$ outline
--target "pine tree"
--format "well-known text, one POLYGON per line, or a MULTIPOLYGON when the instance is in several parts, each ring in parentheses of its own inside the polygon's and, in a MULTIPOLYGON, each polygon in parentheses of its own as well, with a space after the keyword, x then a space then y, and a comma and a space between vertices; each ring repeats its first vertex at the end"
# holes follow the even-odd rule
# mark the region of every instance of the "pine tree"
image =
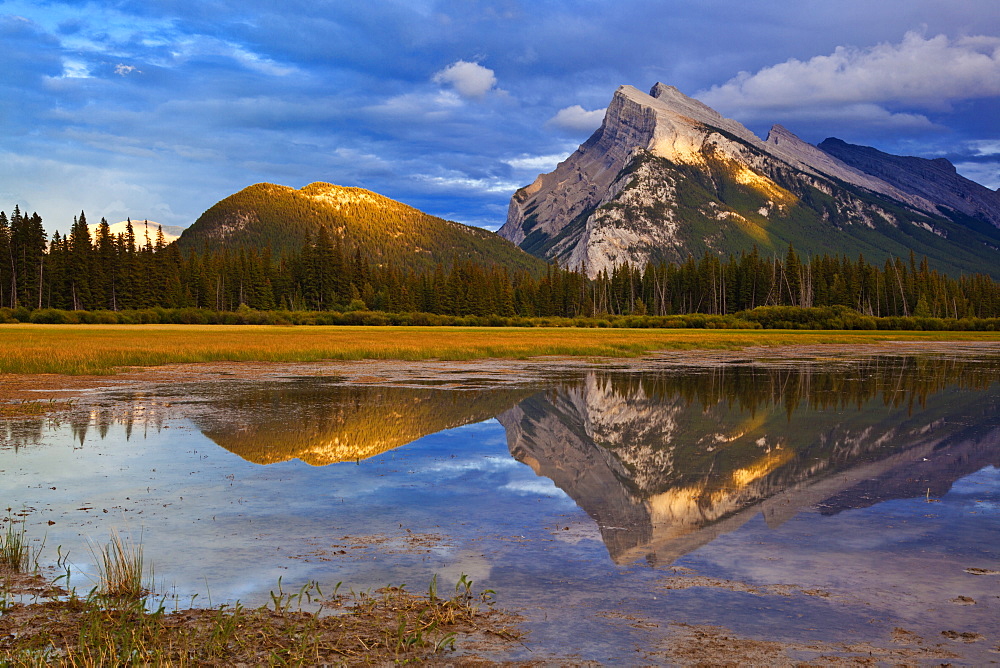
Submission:
POLYGON ((10 224, 4 211, 0 211, 0 307, 9 306, 13 307, 13 303, 11 297, 11 285, 13 278, 13 253, 11 243, 10 228, 10 224))

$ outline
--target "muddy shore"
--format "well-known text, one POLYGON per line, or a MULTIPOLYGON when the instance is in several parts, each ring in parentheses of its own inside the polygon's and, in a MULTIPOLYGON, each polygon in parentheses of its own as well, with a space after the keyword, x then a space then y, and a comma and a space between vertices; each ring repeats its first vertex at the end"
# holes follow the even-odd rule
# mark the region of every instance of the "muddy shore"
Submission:
POLYGON ((446 389, 523 384, 558 373, 593 368, 636 372, 675 367, 699 367, 744 364, 780 365, 791 363, 827 364, 874 356, 936 355, 975 356, 1000 355, 1000 342, 886 342, 867 345, 844 345, 836 344, 768 347, 758 346, 735 350, 701 350, 665 351, 638 358, 539 357, 526 360, 490 359, 467 361, 399 361, 391 360, 329 361, 302 363, 260 362, 216 362, 127 368, 112 376, 29 375, 0 374, 0 403, 53 402, 63 408, 100 402, 109 391, 155 391, 156 387, 192 383, 273 380, 297 377, 323 377, 347 384, 407 386, 425 386, 430 383, 446 389))

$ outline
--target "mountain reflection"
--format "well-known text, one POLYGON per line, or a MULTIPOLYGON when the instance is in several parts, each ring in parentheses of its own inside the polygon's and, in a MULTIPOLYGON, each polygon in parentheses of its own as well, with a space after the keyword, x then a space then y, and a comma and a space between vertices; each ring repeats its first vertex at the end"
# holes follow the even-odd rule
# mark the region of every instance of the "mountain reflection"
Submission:
POLYGON ((253 463, 266 464, 298 459, 315 466, 366 459, 439 431, 492 418, 534 392, 528 389, 486 391, 401 387, 356 386, 318 386, 305 382, 266 386, 246 391, 213 404, 213 410, 193 420, 200 430, 218 445, 253 463))
POLYGON ((643 559, 663 566, 760 514, 774 527, 807 506, 817 506, 825 514, 886 499, 946 492, 954 480, 991 464, 1000 466, 1000 429, 997 422, 998 395, 992 385, 1000 376, 996 363, 912 358, 876 358, 822 371, 810 368, 719 367, 710 370, 632 374, 589 372, 581 382, 536 394, 500 416, 512 455, 552 480, 598 523, 610 556, 620 564, 643 559))
POLYGON ((990 465, 1000 466, 1000 359, 899 356, 824 363, 661 368, 654 371, 592 370, 564 374, 549 388, 506 386, 490 390, 351 385, 312 379, 205 388, 179 388, 171 395, 131 394, 108 407, 50 417, 0 421, 0 447, 31 447, 44 441, 47 428, 66 419, 81 447, 90 428, 103 438, 112 424, 124 424, 126 438, 160 428, 175 417, 189 417, 211 441, 253 463, 266 464, 298 459, 316 466, 366 459, 439 431, 496 417, 505 429, 510 455, 551 480, 596 521, 611 558, 620 564, 642 560, 663 566, 761 514, 774 527, 808 507, 826 515, 891 499, 945 494, 955 480, 990 465))

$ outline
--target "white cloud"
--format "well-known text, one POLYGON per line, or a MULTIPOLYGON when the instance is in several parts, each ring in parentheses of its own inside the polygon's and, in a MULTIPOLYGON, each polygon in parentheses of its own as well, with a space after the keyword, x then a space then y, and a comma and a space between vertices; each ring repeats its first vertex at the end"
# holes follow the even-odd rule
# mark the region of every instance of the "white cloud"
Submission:
POLYGON ((508 491, 518 495, 556 497, 569 498, 567 494, 547 478, 536 478, 534 479, 514 480, 507 483, 500 487, 501 490, 508 491))
POLYGON ((573 131, 592 131, 600 127, 607 108, 588 111, 579 105, 573 105, 560 110, 546 124, 573 131))
MULTIPOLYGON (((832 121, 840 124, 851 123, 871 129, 920 130, 941 129, 923 114, 892 112, 876 104, 850 104, 840 106, 834 105, 804 106, 786 113, 799 121, 832 121)), ((772 120, 769 115, 773 110, 756 110, 743 114, 744 119, 772 120)))
POLYGON ((755 73, 743 72, 727 82, 697 94, 698 99, 713 107, 738 115, 764 109, 795 109, 829 107, 847 108, 856 105, 885 105, 894 103, 929 109, 944 109, 950 101, 1000 96, 1000 38, 981 36, 950 40, 944 35, 928 38, 910 31, 898 45, 885 43, 864 49, 846 46, 837 47, 832 54, 814 57, 806 61, 794 59, 762 69, 755 73))
POLYGON ((985 156, 1000 155, 1000 140, 977 140, 967 143, 975 156, 985 156))
POLYGON ((472 99, 480 99, 495 88, 497 81, 494 71, 477 63, 460 60, 435 74, 432 79, 434 83, 451 85, 458 94, 465 98, 472 99))
POLYGON ((88 78, 91 76, 88 64, 78 61, 67 59, 63 61, 63 78, 88 78))
POLYGON ((973 162, 961 162, 955 164, 956 170, 963 176, 993 190, 1000 188, 1000 163, 996 162, 991 163, 973 162))
POLYGON ((163 67, 171 67, 205 57, 217 57, 232 60, 248 70, 268 76, 283 77, 299 72, 297 67, 280 64, 270 58, 251 52, 239 44, 210 37, 199 35, 170 43, 169 59, 152 60, 156 64, 163 67))
POLYGON ((135 66, 122 64, 117 64, 114 69, 115 74, 119 75, 123 77, 133 72, 141 74, 141 71, 136 68, 135 66))
POLYGON ((559 162, 566 159, 567 154, 561 153, 559 154, 543 155, 537 156, 525 155, 515 158, 503 160, 504 163, 515 169, 523 170, 533 172, 548 172, 553 170, 559 162))
POLYGON ((480 193, 494 193, 503 194, 512 193, 520 187, 520 183, 493 178, 473 178, 458 173, 441 176, 421 174, 415 175, 413 178, 423 183, 431 185, 445 192, 453 192, 457 190, 470 191, 480 193))
POLYGON ((407 93, 393 97, 379 104, 367 107, 367 110, 375 114, 412 121, 420 119, 431 121, 447 119, 451 111, 463 106, 462 99, 454 92, 449 90, 430 93, 407 93))

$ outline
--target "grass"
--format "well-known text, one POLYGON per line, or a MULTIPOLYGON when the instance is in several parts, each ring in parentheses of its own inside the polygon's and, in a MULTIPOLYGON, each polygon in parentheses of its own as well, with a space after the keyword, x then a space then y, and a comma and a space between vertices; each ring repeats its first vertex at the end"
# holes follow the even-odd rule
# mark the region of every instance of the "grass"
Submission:
POLYGON ((105 598, 115 601, 140 601, 148 591, 143 582, 143 550, 141 541, 134 545, 130 538, 123 537, 117 530, 113 529, 108 543, 96 551, 99 584, 97 590, 105 598))
POLYGON ((238 604, 209 609, 166 610, 163 602, 151 611, 145 598, 112 602, 95 592, 81 598, 74 592, 48 600, 8 606, 0 617, 0 665, 31 666, 175 665, 229 666, 234 665, 381 665, 421 661, 456 649, 456 643, 470 637, 498 642, 519 641, 522 637, 513 615, 493 609, 493 592, 474 593, 464 575, 452 597, 413 595, 401 587, 388 587, 371 592, 324 595, 316 583, 307 584, 296 594, 272 594, 272 605, 249 609, 238 604), (304 599, 319 608, 311 611, 301 609, 304 599))
POLYGON ((179 325, 69 325, 57 326, 12 324, 0 326, 0 374, 33 374, 108 375, 127 367, 142 367, 178 363, 233 361, 291 362, 374 359, 417 360, 427 359, 466 360, 493 358, 521 359, 535 356, 634 357, 660 350, 711 349, 738 349, 750 346, 812 345, 828 343, 862 345, 887 341, 1000 341, 1000 332, 810 331, 772 330, 686 330, 545 328, 375 327, 312 326, 308 327, 179 325))
POLYGON ((15 527, 16 522, 10 521, 7 525, 5 532, 0 538, 0 566, 15 573, 21 573, 30 567, 31 556, 27 540, 25 527, 23 523, 19 524, 19 528, 15 527))
POLYGON ((2 404, 0 404, 0 419, 9 418, 21 418, 38 417, 70 407, 73 402, 63 401, 47 400, 49 401, 24 401, 2 404))
MULTIPOLYGON (((167 611, 168 598, 157 600, 142 585, 143 559, 141 547, 113 531, 109 543, 95 552, 99 559, 100 583, 85 596, 55 585, 61 580, 69 587, 69 570, 49 585, 38 575, 0 578, 0 666, 206 665, 380 665, 415 662, 456 649, 456 642, 470 638, 497 643, 521 640, 523 633, 516 628, 517 616, 494 609, 495 591, 477 591, 463 573, 450 597, 438 595, 436 575, 426 595, 411 594, 402 586, 369 591, 341 593, 341 583, 327 596, 316 582, 305 583, 297 592, 285 592, 280 578, 270 604, 249 610, 238 603, 215 608, 181 609, 175 597, 173 613, 167 611)), ((12 554, 15 570, 27 566, 26 531, 8 525, 1 554, 12 554)), ((65 558, 61 553, 57 566, 65 569, 65 558)))

